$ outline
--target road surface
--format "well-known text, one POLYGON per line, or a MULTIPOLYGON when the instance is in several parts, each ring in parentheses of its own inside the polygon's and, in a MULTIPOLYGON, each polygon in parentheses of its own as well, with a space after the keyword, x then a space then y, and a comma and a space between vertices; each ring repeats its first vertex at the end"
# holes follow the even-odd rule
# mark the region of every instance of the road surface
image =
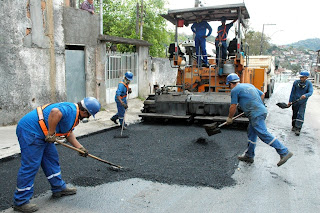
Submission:
MULTIPOLYGON (((222 129, 222 133, 210 137, 206 136, 204 129, 197 125, 185 126, 166 124, 137 124, 129 126, 129 130, 124 133, 130 137, 126 139, 114 139, 113 136, 120 134, 119 130, 113 130, 81 139, 82 143, 94 154, 109 161, 125 166, 127 170, 119 172, 109 171, 107 165, 97 161, 78 157, 76 153, 63 147, 58 146, 62 170, 62 177, 69 185, 75 185, 78 189, 78 193, 74 196, 52 199, 49 186, 41 170, 37 176, 35 183, 35 197, 31 201, 37 204, 42 212, 66 212, 129 213, 196 212, 296 212, 320 212, 320 186, 319 177, 320 173, 319 142, 320 130, 319 107, 320 99, 319 90, 315 90, 314 94, 308 102, 305 119, 305 123, 300 136, 295 136, 291 129, 291 109, 281 109, 276 106, 276 102, 287 102, 292 83, 286 83, 276 84, 274 95, 266 102, 269 113, 267 120, 268 129, 295 154, 287 163, 280 167, 276 167, 279 157, 275 150, 258 140, 255 161, 252 165, 237 161, 236 156, 243 153, 246 148, 246 130, 222 129), (198 138, 204 138, 204 143, 199 143, 198 138)), ((0 172, 1 188, 0 197, 2 201, 1 208, 5 212, 13 212, 10 207, 20 158, 17 158, 4 162, 0 162, 0 172)))

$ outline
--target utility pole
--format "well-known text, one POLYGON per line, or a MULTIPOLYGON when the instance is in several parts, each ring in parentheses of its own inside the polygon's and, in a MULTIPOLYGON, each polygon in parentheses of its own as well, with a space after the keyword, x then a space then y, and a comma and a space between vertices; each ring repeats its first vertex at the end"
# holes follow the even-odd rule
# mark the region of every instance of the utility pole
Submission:
POLYGON ((263 40, 264 30, 264 26, 267 25, 277 25, 275 24, 263 24, 263 26, 261 40, 260 54, 261 55, 262 55, 263 47, 263 40))
POLYGON ((195 7, 199 7, 200 1, 201 0, 195 0, 195 7))
POLYGON ((140 24, 140 40, 142 40, 143 30, 143 22, 144 24, 143 19, 144 11, 143 4, 143 0, 141 0, 141 6, 140 21, 141 21, 140 24))
POLYGON ((140 14, 139 9, 140 7, 138 2, 137 1, 136 8, 136 35, 139 35, 139 20, 140 14))

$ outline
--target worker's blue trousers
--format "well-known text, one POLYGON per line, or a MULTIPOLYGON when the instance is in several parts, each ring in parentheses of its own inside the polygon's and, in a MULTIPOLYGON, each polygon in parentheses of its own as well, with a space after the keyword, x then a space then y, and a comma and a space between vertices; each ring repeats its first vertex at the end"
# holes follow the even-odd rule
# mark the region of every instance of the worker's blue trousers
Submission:
POLYGON ((305 102, 301 104, 300 103, 296 103, 292 105, 292 109, 293 113, 292 118, 292 127, 295 127, 301 129, 304 122, 304 116, 307 102, 305 102))
POLYGON ((220 48, 219 45, 218 46, 219 42, 216 41, 215 43, 216 49, 216 62, 217 66, 219 62, 219 57, 221 57, 221 62, 222 64, 224 59, 225 61, 227 57, 227 43, 224 41, 222 41, 222 45, 220 48), (221 48, 221 56, 218 54, 220 54, 220 50, 221 48))
MULTIPOLYGON (((116 115, 114 116, 118 116, 121 127, 124 119, 125 112, 125 109, 117 99, 116 101, 117 105, 117 109, 118 111, 116 115)), ((127 104, 127 101, 125 97, 124 99, 121 100, 126 104, 127 104)))
POLYGON ((21 166, 18 172, 17 182, 17 186, 14 195, 14 205, 19 206, 29 202, 33 194, 34 188, 34 181, 36 174, 41 166, 51 186, 52 193, 57 192, 64 190, 66 186, 65 182, 62 180, 58 154, 54 143, 48 143, 43 140, 35 138, 33 135, 25 131, 18 125, 16 132, 19 141, 21 152, 21 166))
POLYGON ((257 137, 258 137, 265 143, 276 149, 277 153, 281 156, 285 156, 288 154, 288 150, 279 140, 269 133, 266 127, 265 121, 266 117, 266 115, 262 115, 255 118, 250 118, 249 120, 248 133, 247 131, 248 137, 248 148, 246 152, 246 156, 253 158, 255 155, 255 146, 256 148, 257 137))
POLYGON ((202 55, 204 63, 207 64, 208 64, 206 48, 206 39, 202 37, 196 37, 195 40, 195 44, 197 59, 197 63, 200 67, 202 64, 201 55, 202 55), (199 50, 201 46, 201 54, 200 56, 200 52, 199 50))

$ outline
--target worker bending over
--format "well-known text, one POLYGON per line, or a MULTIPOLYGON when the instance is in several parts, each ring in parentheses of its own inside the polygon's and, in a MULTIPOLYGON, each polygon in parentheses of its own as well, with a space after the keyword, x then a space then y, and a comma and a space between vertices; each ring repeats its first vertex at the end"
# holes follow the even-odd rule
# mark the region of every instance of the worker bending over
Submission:
POLYGON ((131 88, 129 88, 130 81, 134 80, 133 79, 133 73, 129 71, 127 72, 126 72, 124 77, 122 81, 118 84, 118 87, 115 96, 115 101, 117 105, 117 111, 118 111, 115 115, 110 118, 115 124, 118 124, 117 119, 119 119, 120 125, 121 127, 123 123, 123 127, 125 130, 127 126, 124 120, 124 118, 125 112, 128 107, 127 102, 127 94, 129 94, 132 92, 131 88))
POLYGON ((65 102, 43 105, 25 115, 18 123, 16 131, 21 151, 21 166, 18 172, 17 185, 14 195, 14 210, 22 212, 33 212, 38 210, 37 206, 29 202, 33 194, 34 188, 34 181, 36 174, 41 166, 51 186, 52 196, 57 197, 76 194, 76 188, 67 187, 65 182, 62 180, 58 154, 54 143, 58 136, 63 136, 75 147, 85 152, 79 154, 85 157, 88 155, 88 151, 79 143, 74 134, 73 130, 83 118, 89 118, 91 114, 93 116, 99 111, 101 106, 98 100, 92 97, 88 97, 77 103, 78 104, 65 102))
POLYGON ((269 133, 266 126, 265 121, 267 114, 267 110, 263 102, 264 97, 264 93, 263 93, 251 84, 245 83, 240 83, 240 79, 238 75, 234 73, 227 75, 227 84, 231 89, 231 105, 229 109, 229 114, 227 120, 226 119, 227 124, 231 124, 233 121, 233 117, 237 110, 237 104, 239 104, 241 109, 249 119, 249 123, 247 135, 248 135, 248 148, 246 152, 243 156, 239 156, 238 159, 249 163, 253 163, 254 161, 256 143, 258 137, 265 143, 276 149, 277 152, 280 156, 280 160, 276 165, 280 166, 285 163, 288 159, 292 157, 293 153, 289 152, 287 148, 275 137, 269 133))
POLYGON ((308 80, 306 79, 310 76, 308 71, 301 71, 300 74, 300 80, 296 80, 293 84, 292 89, 289 100, 288 106, 292 106, 293 115, 292 116, 292 132, 293 130, 298 137, 300 134, 301 129, 304 122, 304 117, 306 106, 308 99, 313 93, 313 87, 312 83, 308 80), (291 103, 296 100, 297 100, 300 99, 299 101, 293 104, 291 103))

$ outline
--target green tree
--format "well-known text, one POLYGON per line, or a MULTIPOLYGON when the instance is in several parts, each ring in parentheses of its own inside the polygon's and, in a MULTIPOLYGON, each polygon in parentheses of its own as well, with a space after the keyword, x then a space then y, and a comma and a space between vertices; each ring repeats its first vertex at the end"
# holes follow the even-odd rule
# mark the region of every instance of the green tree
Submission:
MULTIPOLYGON (((103 26, 104 24, 103 33, 109 35, 127 38, 138 39, 140 35, 136 35, 136 21, 137 3, 141 4, 139 3, 142 1, 134 0, 107 0, 103 2, 103 26)), ((143 3, 144 12, 143 15, 143 30, 142 39, 152 44, 150 47, 150 55, 156 57, 165 57, 165 50, 169 43, 172 38, 172 32, 168 32, 166 29, 166 20, 160 15, 166 12, 164 8, 165 0, 144 0, 143 3)), ((135 47, 133 45, 117 44, 118 51, 122 52, 126 52, 135 51, 135 47)), ((99 8, 99 5, 96 6, 99 8)))
MULTIPOLYGON (((247 43, 249 46, 249 54, 252 55, 260 55, 261 47, 261 42, 262 34, 261 32, 257 32, 249 29, 250 30, 248 30, 244 32, 244 36, 243 43, 247 43)), ((269 36, 263 35, 262 46, 262 55, 270 54, 270 51, 267 50, 269 50, 271 46, 269 42, 270 40, 269 36)))

